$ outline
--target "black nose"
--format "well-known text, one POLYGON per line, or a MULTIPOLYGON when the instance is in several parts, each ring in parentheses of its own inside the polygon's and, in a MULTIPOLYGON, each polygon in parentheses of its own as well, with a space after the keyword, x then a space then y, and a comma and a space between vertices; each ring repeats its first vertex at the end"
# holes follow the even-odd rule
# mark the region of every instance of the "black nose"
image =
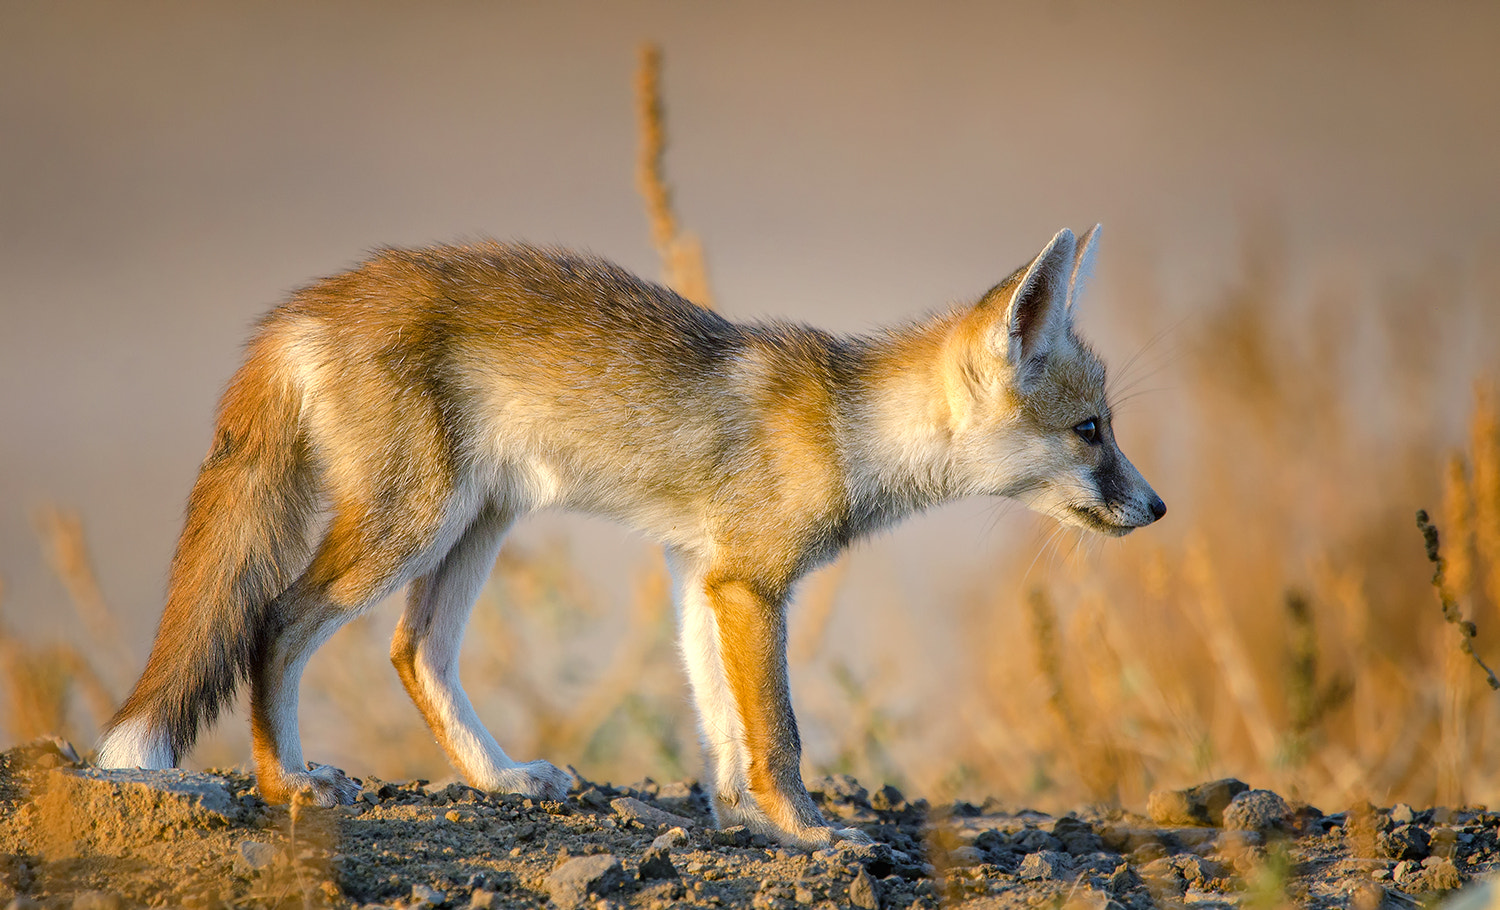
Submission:
POLYGON ((1167 510, 1164 501, 1158 496, 1153 498, 1149 506, 1151 512, 1153 516, 1154 520, 1159 520, 1165 515, 1167 510))

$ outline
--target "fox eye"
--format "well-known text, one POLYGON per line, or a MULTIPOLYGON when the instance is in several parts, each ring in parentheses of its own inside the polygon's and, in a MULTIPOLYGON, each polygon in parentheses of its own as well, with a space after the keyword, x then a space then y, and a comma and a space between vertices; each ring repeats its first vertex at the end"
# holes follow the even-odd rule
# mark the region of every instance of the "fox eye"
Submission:
POLYGON ((1100 437, 1096 418, 1089 418, 1074 426, 1073 429, 1085 442, 1092 446, 1100 444, 1100 437))

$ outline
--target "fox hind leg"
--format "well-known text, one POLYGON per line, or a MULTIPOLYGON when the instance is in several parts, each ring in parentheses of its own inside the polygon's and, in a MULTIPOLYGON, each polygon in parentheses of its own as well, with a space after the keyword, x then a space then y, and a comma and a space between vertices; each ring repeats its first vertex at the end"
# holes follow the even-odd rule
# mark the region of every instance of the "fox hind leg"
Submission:
POLYGON ((483 509, 432 571, 414 580, 408 588, 407 605, 392 641, 391 659, 406 689, 452 763, 472 786, 486 790, 517 793, 548 799, 563 799, 572 785, 572 776, 546 761, 519 763, 510 758, 480 721, 461 684, 458 667, 461 640, 474 603, 491 570, 503 538, 515 515, 507 509, 492 502, 483 509))
POLYGON ((335 515, 307 570, 271 605, 251 669, 251 726, 257 781, 265 800, 286 803, 298 797, 321 807, 352 802, 360 789, 339 770, 326 766, 306 764, 303 759, 298 728, 298 698, 301 675, 310 656, 336 631, 405 581, 436 538, 440 521, 414 522, 408 512, 405 523, 381 522, 373 514, 357 508, 343 508, 335 515))

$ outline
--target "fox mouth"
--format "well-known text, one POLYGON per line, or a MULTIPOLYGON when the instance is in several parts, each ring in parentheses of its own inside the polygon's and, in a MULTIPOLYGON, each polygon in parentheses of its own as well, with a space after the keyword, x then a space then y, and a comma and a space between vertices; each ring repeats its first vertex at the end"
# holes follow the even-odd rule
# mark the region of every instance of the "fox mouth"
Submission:
POLYGON ((1076 523, 1092 531, 1114 537, 1123 536, 1134 530, 1134 526, 1120 523, 1107 518, 1098 507, 1091 507, 1068 505, 1067 510, 1076 523))

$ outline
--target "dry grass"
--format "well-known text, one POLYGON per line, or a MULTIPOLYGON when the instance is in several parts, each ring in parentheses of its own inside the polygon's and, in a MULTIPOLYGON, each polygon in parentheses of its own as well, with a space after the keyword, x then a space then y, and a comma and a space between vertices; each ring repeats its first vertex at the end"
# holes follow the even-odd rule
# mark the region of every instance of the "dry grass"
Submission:
MULTIPOLYGON (((1142 807, 1149 789, 1230 774, 1333 809, 1369 801, 1452 804, 1500 800, 1500 702, 1471 658, 1500 654, 1500 407, 1492 385, 1476 385, 1466 435, 1452 420, 1470 378, 1454 379, 1458 331, 1495 335, 1487 309, 1439 282, 1370 301, 1351 293, 1290 299, 1275 243, 1255 233, 1240 281, 1198 309, 1176 359, 1151 378, 1180 396, 1164 413, 1129 413, 1131 438, 1155 443, 1155 451, 1131 451, 1172 505, 1165 523, 1107 547, 1056 536, 1057 555, 1020 547, 969 580, 956 602, 861 604, 858 624, 901 631, 914 622, 962 623, 958 653, 918 654, 904 634, 889 634, 855 654, 833 645, 851 619, 842 562, 808 580, 794 614, 790 651, 804 725, 832 733, 807 751, 807 773, 852 772, 874 785, 885 779, 934 798, 991 794, 1049 809, 1096 801, 1142 807), (1413 510, 1434 504, 1444 535, 1444 602, 1476 626, 1451 625, 1434 603, 1413 510)), ((658 556, 638 569, 628 617, 604 609, 567 546, 506 549, 477 608, 465 652, 465 678, 480 714, 515 755, 577 761, 591 778, 691 775, 697 763, 693 722, 672 638, 667 575, 658 556)), ((139 657, 117 657, 113 616, 91 575, 78 520, 52 512, 38 526, 88 635, 55 646, 21 642, 0 626, 0 679, 7 741, 58 730, 89 743, 139 657)), ((442 778, 450 772, 383 658, 393 607, 341 631, 313 664, 304 688, 304 727, 380 776, 442 778)), ((665 140, 659 52, 644 49, 638 83, 642 192, 667 282, 694 300, 710 302, 701 247, 680 227, 662 169, 665 140)), ((1163 324, 1153 301, 1114 300, 1155 331, 1163 324)), ((931 599, 953 593, 934 582, 931 599)))

